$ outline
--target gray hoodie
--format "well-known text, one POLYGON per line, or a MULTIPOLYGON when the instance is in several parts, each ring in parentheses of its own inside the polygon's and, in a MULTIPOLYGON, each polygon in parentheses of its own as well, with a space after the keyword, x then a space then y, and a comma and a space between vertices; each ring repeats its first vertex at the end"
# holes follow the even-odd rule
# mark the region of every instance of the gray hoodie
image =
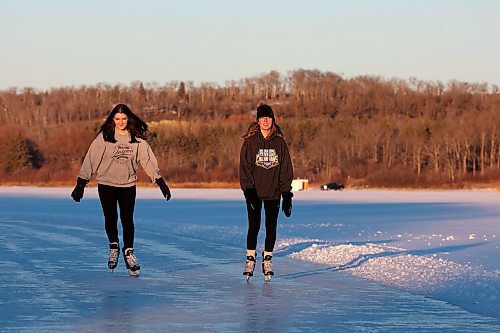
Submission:
POLYGON ((123 135, 115 134, 116 143, 106 142, 103 137, 101 132, 93 141, 84 159, 79 175, 79 177, 88 180, 97 172, 96 179, 98 183, 118 187, 129 187, 136 184, 137 177, 136 172, 140 164, 146 173, 154 183, 156 179, 160 178, 158 163, 148 143, 144 140, 137 138, 137 143, 130 143, 131 138, 130 135, 123 135))

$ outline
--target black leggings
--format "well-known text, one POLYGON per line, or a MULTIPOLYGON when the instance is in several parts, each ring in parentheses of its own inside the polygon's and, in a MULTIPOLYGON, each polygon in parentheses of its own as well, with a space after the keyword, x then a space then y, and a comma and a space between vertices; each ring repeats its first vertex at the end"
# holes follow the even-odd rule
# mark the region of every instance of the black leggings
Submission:
POLYGON ((124 248, 133 248, 134 244, 134 238, 135 230, 133 218, 136 194, 136 186, 126 187, 116 187, 100 184, 98 184, 98 192, 105 220, 105 229, 110 243, 115 242, 119 242, 117 223, 118 219, 117 202, 120 209, 120 218, 123 230, 123 236, 124 248))
POLYGON ((247 236, 247 250, 255 250, 257 245, 257 240, 261 222, 261 217, 262 201, 264 204, 266 232, 264 251, 269 252, 273 251, 276 239, 277 222, 280 204, 280 199, 276 200, 270 200, 258 201, 257 206, 254 210, 247 202, 248 222, 249 222, 247 236))

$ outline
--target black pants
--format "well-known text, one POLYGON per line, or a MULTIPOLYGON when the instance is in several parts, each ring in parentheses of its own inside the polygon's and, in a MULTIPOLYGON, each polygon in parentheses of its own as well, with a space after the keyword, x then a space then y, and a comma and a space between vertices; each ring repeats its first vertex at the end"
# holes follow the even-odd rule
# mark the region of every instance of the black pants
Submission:
POLYGON ((273 251, 276 239, 277 222, 280 204, 280 199, 276 200, 269 200, 259 201, 254 210, 247 202, 248 222, 249 222, 247 236, 247 250, 256 250, 258 234, 260 229, 262 204, 264 205, 266 233, 264 251, 271 252, 273 251))
POLYGON ((136 194, 136 186, 128 187, 116 187, 100 184, 98 184, 98 191, 101 204, 104 215, 105 223, 105 229, 110 243, 115 242, 119 242, 117 222, 118 222, 118 216, 117 203, 120 210, 120 218, 123 230, 123 244, 124 248, 133 248, 134 242, 135 228, 133 218, 136 194))

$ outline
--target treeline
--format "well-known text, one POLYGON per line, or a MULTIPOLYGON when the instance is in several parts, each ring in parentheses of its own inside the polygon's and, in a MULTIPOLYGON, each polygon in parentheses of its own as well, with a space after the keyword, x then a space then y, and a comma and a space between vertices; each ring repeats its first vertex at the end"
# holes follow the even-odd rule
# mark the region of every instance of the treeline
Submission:
MULTIPOLYGON (((393 79, 366 76, 346 79, 332 72, 297 70, 284 75, 274 72, 236 82, 229 82, 222 86, 206 83, 197 86, 190 82, 171 82, 164 85, 136 82, 128 86, 99 84, 95 86, 67 87, 42 92, 27 88, 19 90, 15 89, 0 92, 0 138, 4 144, 0 146, 0 175, 2 183, 44 184, 73 182, 85 153, 97 130, 115 103, 126 103, 151 125, 149 140, 159 160, 165 177, 175 184, 200 182, 237 183, 239 154, 242 141, 241 136, 255 116, 252 112, 259 100, 266 100, 273 108, 290 147, 296 176, 307 178, 314 183, 333 180, 356 186, 400 186, 415 187, 448 186, 460 187, 467 182, 491 183, 500 178, 500 93, 497 86, 452 81, 448 83, 393 79)), ((143 174, 140 179, 147 181, 143 174)))

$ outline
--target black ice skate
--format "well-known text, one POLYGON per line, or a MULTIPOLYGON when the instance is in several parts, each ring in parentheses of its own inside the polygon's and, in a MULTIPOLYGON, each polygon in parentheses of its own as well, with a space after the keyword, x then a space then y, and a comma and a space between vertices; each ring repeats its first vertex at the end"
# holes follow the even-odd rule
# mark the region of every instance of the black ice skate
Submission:
POLYGON ((124 256, 124 260, 130 276, 134 276, 135 277, 139 276, 140 272, 140 267, 136 257, 134 254, 134 249, 132 248, 124 248, 123 251, 124 256))
POLYGON ((264 276, 264 280, 269 282, 274 274, 272 266, 272 256, 270 255, 265 255, 262 262, 262 268, 264 276))
POLYGON ((254 256, 247 256, 246 259, 245 268, 243 274, 244 275, 246 276, 247 281, 252 277, 254 272, 256 259, 255 258, 254 256))
POLYGON ((116 242, 114 242, 109 244, 109 248, 108 267, 109 269, 113 270, 117 267, 119 255, 119 244, 116 242))

